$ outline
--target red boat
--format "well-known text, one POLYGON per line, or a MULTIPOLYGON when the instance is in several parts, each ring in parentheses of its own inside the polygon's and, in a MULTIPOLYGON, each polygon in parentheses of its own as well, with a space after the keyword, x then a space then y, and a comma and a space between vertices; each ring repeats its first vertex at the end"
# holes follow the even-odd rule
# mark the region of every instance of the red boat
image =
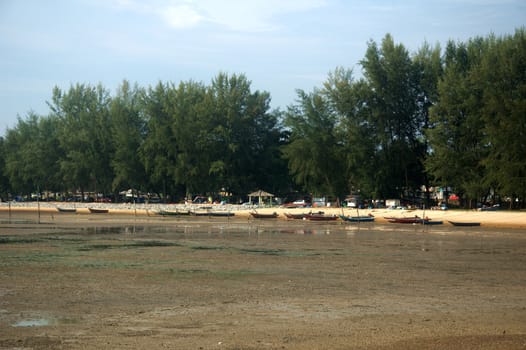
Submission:
POLYGON ((307 220, 314 221, 333 221, 338 219, 338 216, 334 215, 328 215, 317 213, 312 213, 314 214, 309 214, 305 215, 305 219, 307 220))
POLYGON ((413 216, 415 217, 386 217, 387 220, 392 223, 398 223, 409 224, 422 223, 423 219, 417 216, 413 216))

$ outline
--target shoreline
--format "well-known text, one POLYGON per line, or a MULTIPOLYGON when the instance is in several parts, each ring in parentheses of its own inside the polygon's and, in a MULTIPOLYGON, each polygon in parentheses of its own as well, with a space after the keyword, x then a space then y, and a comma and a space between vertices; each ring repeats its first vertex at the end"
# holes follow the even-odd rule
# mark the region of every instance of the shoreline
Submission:
POLYGON ((472 222, 479 222, 482 227, 526 229, 526 211, 508 211, 502 210, 492 211, 459 210, 455 209, 446 211, 436 210, 401 210, 379 209, 366 209, 323 207, 318 208, 250 207, 239 205, 195 205, 173 204, 139 204, 135 205, 127 203, 118 204, 110 203, 75 203, 53 202, 41 202, 38 206, 35 202, 27 203, 11 203, 1 202, 0 207, 0 213, 36 213, 40 210, 41 215, 61 215, 57 208, 75 208, 78 215, 91 215, 95 216, 114 215, 121 215, 142 216, 152 218, 157 217, 162 218, 159 212, 163 210, 171 210, 223 212, 235 213, 231 220, 252 218, 250 213, 256 211, 263 214, 278 213, 278 220, 288 220, 284 213, 304 213, 321 211, 328 215, 374 215, 376 223, 383 224, 388 222, 384 217, 428 217, 433 220, 443 221, 445 225, 453 226, 447 221, 472 222), (90 212, 88 208, 107 209, 109 213, 95 214, 90 212))

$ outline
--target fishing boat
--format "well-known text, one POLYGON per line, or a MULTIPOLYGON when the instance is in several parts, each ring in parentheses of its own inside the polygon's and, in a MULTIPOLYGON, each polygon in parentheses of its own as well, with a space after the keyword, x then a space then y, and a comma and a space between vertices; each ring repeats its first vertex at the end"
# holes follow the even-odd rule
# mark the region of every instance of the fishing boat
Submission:
POLYGON ((109 211, 108 209, 98 208, 89 208, 87 209, 91 212, 89 213, 108 213, 109 211))
POLYGON ((236 215, 236 214, 229 211, 192 211, 188 214, 195 216, 220 216, 225 217, 232 216, 236 215))
POLYGON ((312 221, 333 221, 338 219, 338 216, 334 215, 326 215, 322 213, 309 213, 311 214, 307 214, 304 219, 312 221))
POLYGON ((423 219, 417 216, 413 216, 415 217, 384 217, 391 223, 395 223, 410 224, 421 223, 423 219))
POLYGON ((480 226, 482 224, 479 222, 465 222, 451 221, 447 221, 451 224, 455 226, 470 227, 476 226, 480 226))
POLYGON ((175 210, 176 211, 170 210, 160 210, 159 213, 159 215, 166 216, 185 216, 190 215, 190 213, 187 209, 187 211, 183 211, 175 210))
POLYGON ((371 215, 363 216, 351 216, 341 215, 339 216, 343 221, 354 222, 374 222, 375 218, 375 217, 371 215))
POLYGON ((199 210, 197 211, 189 211, 190 215, 195 216, 209 216, 209 211, 199 210))
POLYGON ((301 220, 304 219, 306 215, 310 215, 307 213, 285 213, 285 216, 289 219, 301 220))
POLYGON ((439 225, 443 224, 443 221, 438 220, 434 220, 424 219, 420 222, 424 225, 439 225))
POLYGON ((57 207, 57 210, 62 213, 74 213, 76 212, 76 208, 67 208, 57 207))
POLYGON ((280 215, 278 213, 274 212, 269 214, 265 213, 263 213, 251 212, 252 217, 259 219, 265 219, 276 218, 280 215))
POLYGON ((212 211, 214 212, 209 212, 209 216, 216 217, 230 217, 235 216, 235 213, 226 211, 212 211))

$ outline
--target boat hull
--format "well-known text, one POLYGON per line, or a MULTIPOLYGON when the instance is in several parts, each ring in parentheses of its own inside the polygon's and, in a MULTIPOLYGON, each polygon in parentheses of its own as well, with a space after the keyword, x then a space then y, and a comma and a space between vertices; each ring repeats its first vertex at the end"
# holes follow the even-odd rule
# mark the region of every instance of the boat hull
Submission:
POLYGON ((74 213, 76 212, 76 208, 63 208, 57 207, 57 210, 62 213, 74 213))
POLYGON ((275 212, 271 214, 265 214, 250 212, 252 213, 250 213, 253 218, 262 219, 269 219, 276 218, 280 215, 276 213, 275 212))
POLYGON ((479 226, 482 224, 479 222, 463 222, 447 221, 451 224, 455 226, 468 227, 479 226))
POLYGON ((374 222, 375 220, 376 219, 372 216, 350 216, 340 215, 340 218, 345 221, 350 222, 374 222))
POLYGON ((108 209, 92 208, 88 208, 88 209, 90 212, 91 213, 99 214, 104 213, 108 213, 109 211, 108 209))
POLYGON ((338 216, 331 216, 316 214, 305 215, 305 219, 311 221, 334 221, 338 219, 338 216))

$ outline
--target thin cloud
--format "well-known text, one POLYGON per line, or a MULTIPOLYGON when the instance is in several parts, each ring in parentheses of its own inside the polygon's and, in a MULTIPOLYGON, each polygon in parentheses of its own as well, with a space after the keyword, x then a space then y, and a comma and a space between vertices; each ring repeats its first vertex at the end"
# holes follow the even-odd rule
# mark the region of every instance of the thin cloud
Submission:
POLYGON ((214 0, 180 0, 143 2, 136 0, 114 0, 113 5, 119 8, 137 13, 153 15, 159 17, 168 26, 174 29, 191 29, 203 25, 216 25, 228 30, 248 32, 264 32, 276 30, 280 27, 276 18, 283 15, 313 10, 327 5, 327 0, 253 0, 249 1, 243 0, 224 0, 220 1, 214 0))

